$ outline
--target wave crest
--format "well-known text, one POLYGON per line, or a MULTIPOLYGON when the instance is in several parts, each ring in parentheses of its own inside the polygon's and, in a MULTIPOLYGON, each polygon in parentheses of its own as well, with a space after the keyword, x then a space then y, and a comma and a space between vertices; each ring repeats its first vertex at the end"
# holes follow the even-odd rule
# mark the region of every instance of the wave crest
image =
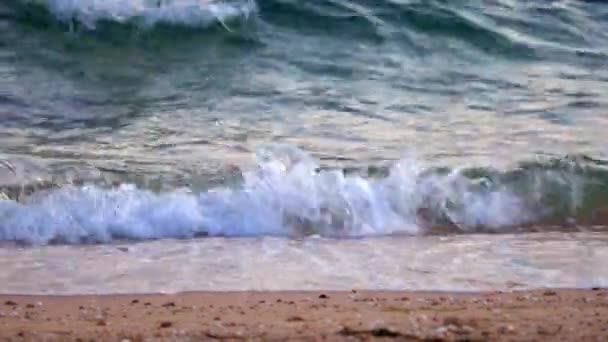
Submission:
POLYGON ((58 20, 67 24, 74 30, 76 25, 81 25, 90 30, 95 30, 98 22, 107 21, 121 23, 134 23, 141 27, 148 28, 153 27, 158 24, 174 25, 194 28, 207 27, 218 22, 224 25, 226 21, 241 18, 245 18, 257 12, 257 5, 254 0, 238 0, 229 1, 207 0, 77 0, 27 0, 24 5, 38 6, 42 5, 58 20))

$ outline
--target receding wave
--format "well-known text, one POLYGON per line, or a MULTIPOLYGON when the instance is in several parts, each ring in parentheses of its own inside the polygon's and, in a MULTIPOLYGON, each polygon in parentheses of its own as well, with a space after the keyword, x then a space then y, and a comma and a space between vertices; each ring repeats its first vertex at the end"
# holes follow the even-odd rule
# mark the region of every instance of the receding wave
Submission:
POLYGON ((240 172, 240 180, 227 185, 196 192, 186 187, 168 192, 156 192, 128 184, 106 187, 91 185, 63 185, 34 192, 18 200, 6 192, 0 201, 0 240, 35 244, 58 243, 101 243, 119 239, 193 238, 203 236, 246 236, 273 235, 297 237, 315 235, 330 237, 358 237, 393 234, 418 234, 533 231, 540 229, 589 229, 605 223, 608 200, 608 173, 603 162, 579 156, 524 163, 509 171, 501 171, 490 168, 473 168, 455 169, 427 167, 413 160, 403 159, 386 169, 350 170, 322 169, 317 162, 304 152, 289 146, 273 145, 259 149, 256 168, 240 172))

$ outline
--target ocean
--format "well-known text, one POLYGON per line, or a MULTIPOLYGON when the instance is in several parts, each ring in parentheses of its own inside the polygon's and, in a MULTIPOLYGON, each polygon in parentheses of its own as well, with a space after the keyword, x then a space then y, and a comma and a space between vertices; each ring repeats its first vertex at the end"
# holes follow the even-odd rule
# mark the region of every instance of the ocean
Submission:
POLYGON ((497 288, 608 286, 608 271, 601 266, 608 252, 608 147, 605 134, 608 124, 608 7, 600 1, 440 0, 3 0, 0 4, 0 243, 2 292, 59 293, 247 289, 372 288, 473 290, 497 288), (166 279, 157 279, 157 272, 168 272, 166 279))

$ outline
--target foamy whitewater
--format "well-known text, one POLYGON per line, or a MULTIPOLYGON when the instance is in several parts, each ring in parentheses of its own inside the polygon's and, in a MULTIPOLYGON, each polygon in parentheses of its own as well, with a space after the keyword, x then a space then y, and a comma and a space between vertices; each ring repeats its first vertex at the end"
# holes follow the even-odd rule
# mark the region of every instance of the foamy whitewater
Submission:
POLYGON ((38 244, 55 243, 108 242, 117 239, 190 238, 200 236, 241 236, 274 235, 295 236, 318 235, 329 237, 355 237, 394 234, 421 234, 434 224, 452 225, 456 231, 497 231, 545 217, 558 207, 542 207, 543 197, 555 191, 555 186, 561 184, 563 196, 573 197, 562 202, 572 206, 572 215, 581 204, 583 179, 576 175, 554 170, 531 171, 525 174, 523 187, 517 188, 515 183, 488 176, 477 178, 466 177, 461 170, 439 172, 408 159, 403 159, 392 166, 387 177, 366 177, 358 175, 347 175, 341 170, 320 170, 318 164, 304 152, 288 145, 270 145, 257 151, 257 168, 242 173, 242 180, 230 186, 214 188, 196 194, 187 188, 159 194, 129 184, 111 188, 65 185, 55 189, 36 192, 21 203, 8 199, 0 200, 0 240, 38 244))
POLYGON ((150 27, 160 23, 192 27, 206 27, 213 23, 226 21, 238 18, 246 18, 256 12, 257 6, 254 0, 231 1, 215 0, 110 0, 27 0, 33 3, 43 4, 61 21, 71 24, 75 21, 89 29, 95 29, 96 23, 103 20, 124 23, 131 22, 146 27, 150 27))

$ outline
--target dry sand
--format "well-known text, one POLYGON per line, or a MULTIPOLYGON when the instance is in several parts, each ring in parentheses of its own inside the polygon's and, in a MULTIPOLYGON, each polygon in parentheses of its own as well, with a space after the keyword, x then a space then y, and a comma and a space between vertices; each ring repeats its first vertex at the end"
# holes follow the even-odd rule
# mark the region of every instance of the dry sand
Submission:
POLYGON ((117 341, 166 340, 380 340, 423 340, 552 341, 556 340, 579 341, 608 341, 608 289, 556 290, 548 289, 523 292, 466 294, 368 291, 334 292, 197 292, 171 295, 55 296, 30 296, 0 295, 0 341, 41 340, 117 341))

